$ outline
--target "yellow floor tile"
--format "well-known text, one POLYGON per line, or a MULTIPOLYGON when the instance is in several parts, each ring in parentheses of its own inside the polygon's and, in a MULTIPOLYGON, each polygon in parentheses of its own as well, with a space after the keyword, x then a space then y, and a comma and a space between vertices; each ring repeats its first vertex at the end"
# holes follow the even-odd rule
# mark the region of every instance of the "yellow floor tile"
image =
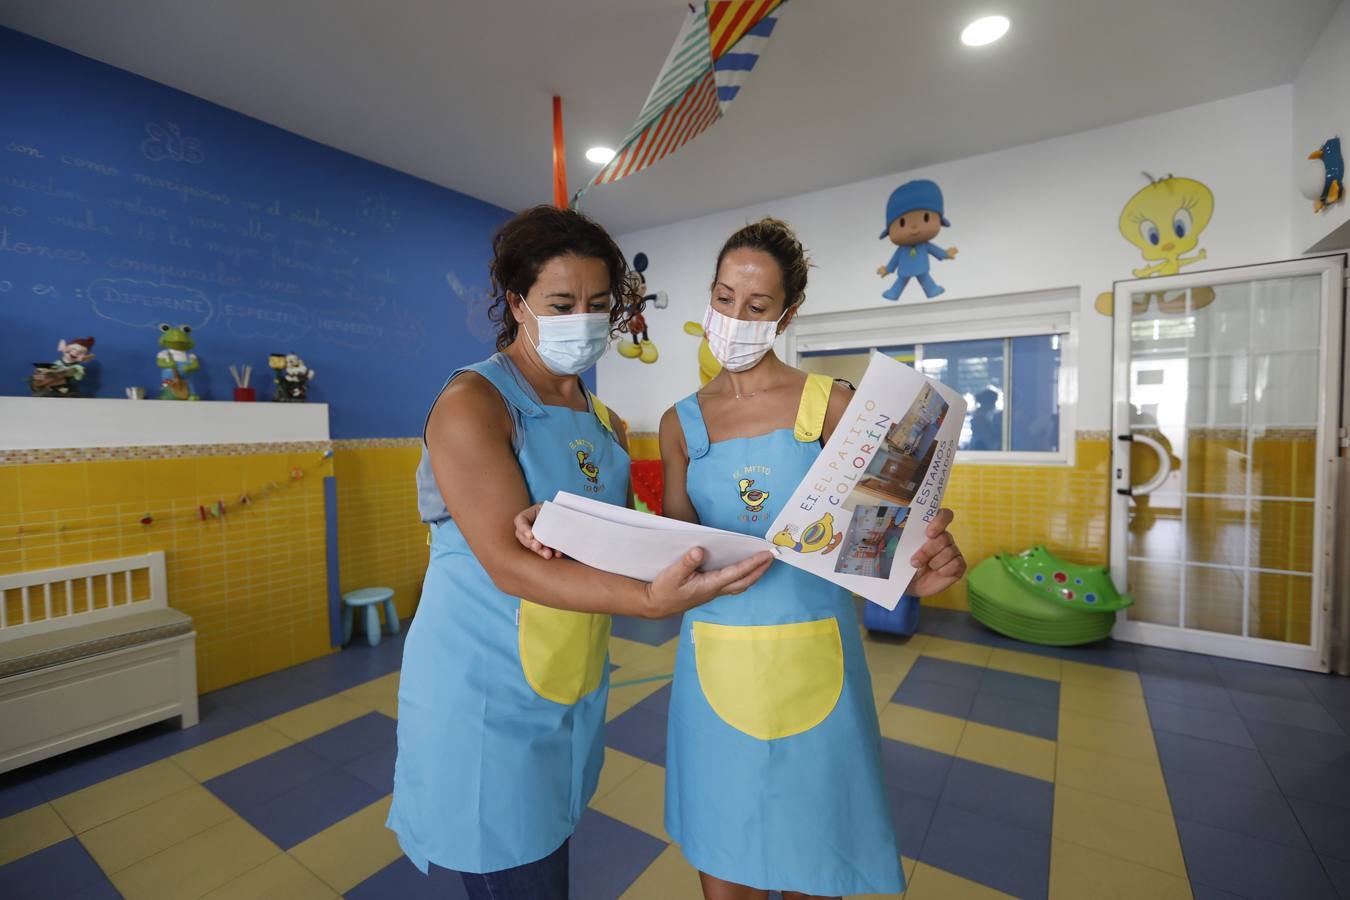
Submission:
POLYGON ((1066 786, 1060 786, 1055 791, 1053 821, 1053 838, 1080 845, 1174 875, 1185 877, 1186 871, 1173 816, 1066 786))
POLYGON ((1142 697, 1142 685, 1137 673, 1113 668, 1067 661, 1062 661, 1061 676, 1064 683, 1077 683, 1087 687, 1142 697))
POLYGON ((1061 686, 1060 708, 1122 723, 1151 728, 1146 702, 1143 697, 1089 686, 1079 682, 1066 682, 1061 686))
POLYGON ((169 760, 162 760, 54 800, 51 804, 74 833, 79 834, 193 786, 195 782, 186 772, 169 760))
POLYGON ((293 744, 294 740, 263 722, 204 743, 171 757, 179 766, 199 781, 203 782, 261 758, 293 744))
POLYGON ((921 862, 916 867, 908 890, 904 895, 907 900, 997 900, 1011 896, 996 890, 921 862))
POLYGON ((1112 754, 1146 762, 1157 762, 1157 754, 1150 726, 1146 724, 1129 724, 1083 714, 1062 708, 1059 713, 1058 742, 1062 745, 1071 745, 1098 752, 1112 754))
POLYGON ((282 853, 249 872, 206 895, 205 900, 260 900, 264 898, 283 898, 287 900, 330 900, 339 896, 321 880, 288 854, 282 853))
POLYGON ((0 866, 4 865, 53 845, 71 836, 71 830, 50 804, 43 804, 0 820, 0 866))
POLYGON ((891 703, 881 710, 879 718, 881 732, 886 738, 904 742, 949 755, 954 754, 967 724, 965 720, 904 705, 891 703))
POLYGON ((665 769, 646 762, 642 762, 637 771, 624 780, 618 788, 591 803, 594 809, 662 840, 669 841, 664 826, 664 799, 665 769))
POLYGON ((621 896, 621 900, 702 900, 703 896, 697 871, 686 861, 679 847, 672 844, 666 848, 621 896))
POLYGON ((339 695, 334 695, 265 720, 266 724, 295 741, 302 741, 366 714, 370 708, 339 695))
POLYGON ((1049 900, 1081 900, 1086 897, 1095 900, 1191 900, 1193 895, 1187 879, 1055 838, 1052 843, 1049 889, 1049 900))
POLYGON ((615 666, 624 667, 640 661, 646 657, 653 648, 649 645, 638 641, 617 637, 611 637, 609 643, 610 660, 615 666))
POLYGON ((1054 742, 1040 738, 975 722, 968 722, 956 752, 960 758, 1003 769, 1046 781, 1054 781, 1056 746, 1054 742))
POLYGON ((338 893, 345 893, 399 858, 402 854, 394 833, 385 827, 391 801, 391 797, 385 797, 289 850, 291 855, 338 893))
POLYGON ((1056 763, 1056 786, 1065 786, 1127 802, 1131 802, 1162 813, 1171 814, 1170 801, 1161 769, 1157 761, 1142 761, 1081 748, 1073 745, 1061 743, 1057 748, 1056 763))
POLYGON ((234 818, 196 835, 124 870, 110 875, 113 884, 127 900, 179 900, 199 897, 256 868, 280 853, 279 848, 242 819, 234 818))
MULTIPOLYGON (((656 681, 646 681, 640 684, 612 687, 607 701, 606 721, 611 721, 660 689, 670 683, 667 679, 656 681)), ((622 682, 622 677, 613 680, 622 682)), ((622 673, 622 669, 614 674, 622 673)))
POLYGON ((392 673, 356 686, 340 693, 341 696, 364 707, 369 711, 388 707, 389 703, 396 704, 399 685, 399 672, 392 673))
POLYGON ((147 806, 90 830, 79 836, 81 842, 105 873, 115 873, 234 817, 235 813, 208 790, 196 784, 186 790, 157 801, 147 806))
POLYGON ((922 655, 980 667, 987 666, 992 654, 992 649, 986 646, 930 636, 928 641, 921 651, 922 655))
POLYGON ((997 648, 992 651, 988 664, 990 668, 1022 675, 1056 681, 1061 680, 1061 663, 1059 659, 1023 652, 997 648))
POLYGON ((615 789, 624 781, 640 769, 644 761, 628 754, 606 747, 603 765, 595 793, 592 799, 592 803, 615 789))

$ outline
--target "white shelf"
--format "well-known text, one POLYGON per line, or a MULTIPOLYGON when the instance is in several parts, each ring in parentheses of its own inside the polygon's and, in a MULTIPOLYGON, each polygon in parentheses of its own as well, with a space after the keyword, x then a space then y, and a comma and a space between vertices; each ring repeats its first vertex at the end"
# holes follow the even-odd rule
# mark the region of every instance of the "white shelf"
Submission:
POLYGON ((328 405, 317 403, 225 402, 62 398, 0 397, 0 450, 34 450, 38 449, 328 441, 329 437, 328 405))

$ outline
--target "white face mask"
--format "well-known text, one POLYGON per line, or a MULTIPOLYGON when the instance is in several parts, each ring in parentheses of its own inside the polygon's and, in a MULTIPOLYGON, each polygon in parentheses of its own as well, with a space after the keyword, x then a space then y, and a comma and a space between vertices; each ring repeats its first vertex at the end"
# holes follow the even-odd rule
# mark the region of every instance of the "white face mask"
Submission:
POLYGON ((521 298, 521 305, 536 321, 539 335, 538 342, 530 341, 548 369, 558 375, 577 375, 593 366, 608 348, 611 324, 609 312, 593 313, 573 313, 544 317, 537 316, 521 298))
POLYGON ((776 338, 778 325, 787 314, 788 310, 776 320, 745 320, 729 317, 710 305, 705 314, 703 329, 712 354, 725 369, 732 372, 740 372, 752 367, 760 361, 772 347, 776 338))

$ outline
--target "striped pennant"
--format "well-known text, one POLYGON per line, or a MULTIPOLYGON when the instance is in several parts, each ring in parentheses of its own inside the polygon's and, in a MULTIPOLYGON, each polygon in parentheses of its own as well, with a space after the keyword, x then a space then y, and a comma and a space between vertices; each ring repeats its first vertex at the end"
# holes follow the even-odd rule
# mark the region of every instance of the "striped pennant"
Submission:
POLYGON ((727 0, 723 2, 707 2, 691 9, 632 127, 621 143, 618 153, 573 197, 573 206, 584 192, 596 184, 611 183, 645 169, 681 147, 708 128, 724 114, 751 72, 776 24, 774 13, 784 0, 727 0))

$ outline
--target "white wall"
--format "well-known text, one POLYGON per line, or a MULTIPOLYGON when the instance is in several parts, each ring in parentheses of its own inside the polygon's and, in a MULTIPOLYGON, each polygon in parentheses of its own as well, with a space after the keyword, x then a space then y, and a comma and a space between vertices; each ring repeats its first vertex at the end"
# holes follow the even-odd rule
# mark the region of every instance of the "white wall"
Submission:
MULTIPOLYGON (((1082 306, 1078 430, 1102 430, 1110 426, 1110 321, 1091 310, 1096 295, 1144 264, 1136 248, 1121 237, 1116 226, 1122 205, 1146 182, 1140 171, 1197 178, 1215 194, 1215 215, 1198 244, 1209 252, 1205 267, 1227 267, 1293 256, 1290 217, 1292 87, 1285 86, 1096 130, 623 235, 618 240, 629 257, 641 250, 649 255, 648 287, 670 294, 670 308, 650 311, 647 318, 662 358, 650 366, 609 353, 598 367, 598 391, 638 431, 654 431, 664 409, 698 387, 695 338, 682 333, 684 320, 701 321, 718 249, 728 235, 747 221, 769 213, 788 220, 798 231, 814 261, 804 314, 888 307, 880 292, 890 283, 874 274, 894 248, 879 238, 888 192, 911 177, 931 177, 943 187, 950 227, 936 243, 960 248, 958 259, 933 264, 934 276, 948 291, 936 301, 926 301, 913 282, 900 302, 910 304, 1068 287, 1080 289, 1082 306)), ((757 165, 750 148, 743 160, 727 160, 730 178, 738 165, 757 165)))
MULTIPOLYGON (((1344 154, 1350 157, 1350 2, 1342 2, 1325 28, 1293 84, 1293 136, 1292 159, 1298 166, 1309 165, 1302 160, 1328 137, 1339 136, 1342 140, 1344 154)), ((1295 205, 1293 214, 1294 246, 1303 253, 1350 247, 1350 198, 1318 214, 1313 213, 1311 201, 1304 199, 1296 190, 1291 192, 1295 205)))

